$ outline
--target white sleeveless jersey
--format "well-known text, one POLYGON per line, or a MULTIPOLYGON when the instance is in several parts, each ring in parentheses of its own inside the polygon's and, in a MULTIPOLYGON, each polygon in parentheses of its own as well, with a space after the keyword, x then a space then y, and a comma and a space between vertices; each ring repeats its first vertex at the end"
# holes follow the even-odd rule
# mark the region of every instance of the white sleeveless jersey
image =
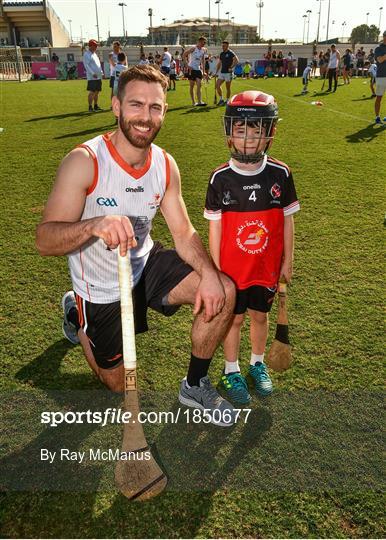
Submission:
MULTIPOLYGON (((118 153, 111 140, 111 134, 104 134, 90 140, 80 146, 86 148, 94 160, 94 180, 88 191, 81 220, 108 215, 125 215, 131 220, 138 246, 130 251, 134 285, 138 283, 153 243, 150 234, 153 219, 159 207, 170 180, 170 166, 168 158, 164 150, 152 144, 146 164, 139 170, 130 167, 118 153)), ((93 237, 79 249, 68 256, 73 289, 78 295, 90 302, 104 304, 118 301, 120 297, 118 276, 117 253, 109 250, 102 239, 93 237)))
POLYGON ((201 48, 195 47, 195 48, 191 54, 190 57, 189 67, 195 70, 200 70, 202 67, 202 59, 205 54, 206 50, 205 48, 201 48))
POLYGON ((332 69, 336 69, 338 66, 338 60, 336 52, 332 52, 330 56, 328 67, 328 68, 332 69))

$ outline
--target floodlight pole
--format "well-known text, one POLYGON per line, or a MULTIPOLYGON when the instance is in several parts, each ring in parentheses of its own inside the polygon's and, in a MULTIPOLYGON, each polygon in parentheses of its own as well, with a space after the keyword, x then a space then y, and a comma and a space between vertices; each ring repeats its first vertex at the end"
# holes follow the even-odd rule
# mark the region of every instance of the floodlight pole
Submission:
POLYGON ((310 15, 312 12, 311 10, 307 10, 306 12, 308 16, 307 33, 307 43, 309 43, 309 36, 310 20, 310 15))
POLYGON ((98 11, 97 0, 94 0, 95 4, 96 22, 97 34, 97 36, 98 44, 100 40, 99 27, 98 11))
POLYGON ((256 5, 259 9, 259 39, 261 39, 261 26, 262 8, 264 7, 264 3, 261 1, 259 2, 257 2, 256 5))
POLYGON ((208 5, 209 10, 208 11, 208 22, 209 26, 208 39, 208 46, 210 46, 211 42, 211 0, 209 0, 208 5))
POLYGON ((332 0, 328 0, 328 10, 327 23, 326 40, 327 41, 328 41, 329 29, 330 10, 330 1, 332 0))

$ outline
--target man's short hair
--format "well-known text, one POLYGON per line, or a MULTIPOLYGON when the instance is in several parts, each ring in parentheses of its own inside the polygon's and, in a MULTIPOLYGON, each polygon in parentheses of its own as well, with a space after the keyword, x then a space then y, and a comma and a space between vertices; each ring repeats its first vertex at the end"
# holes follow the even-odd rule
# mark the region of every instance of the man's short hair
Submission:
POLYGON ((132 81, 141 81, 149 83, 159 83, 162 88, 164 93, 166 94, 168 86, 168 82, 167 78, 163 75, 161 71, 152 65, 146 64, 144 65, 137 65, 130 68, 122 73, 119 78, 117 97, 121 102, 123 97, 125 90, 127 84, 132 81))
POLYGON ((113 46, 116 45, 120 47, 121 47, 121 43, 118 41, 114 41, 113 44, 113 46))
POLYGON ((331 44, 331 48, 336 48, 336 45, 335 44, 331 44))
POLYGON ((124 52, 120 52, 119 54, 118 52, 117 59, 120 63, 121 62, 125 61, 126 57, 125 53, 124 52))
POLYGON ((202 41, 206 43, 207 40, 206 39, 204 36, 200 36, 198 39, 198 41, 202 41))
POLYGON ((222 44, 228 44, 229 46, 229 41, 225 40, 224 41, 223 39, 222 44))
POLYGON ((383 33, 383 37, 386 37, 386 29, 383 33))

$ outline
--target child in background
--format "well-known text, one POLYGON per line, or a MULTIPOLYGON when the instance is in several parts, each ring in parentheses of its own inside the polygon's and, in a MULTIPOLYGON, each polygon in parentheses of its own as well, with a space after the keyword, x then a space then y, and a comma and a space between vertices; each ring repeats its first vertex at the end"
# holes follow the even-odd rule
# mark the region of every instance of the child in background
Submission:
POLYGON ((273 141, 278 119, 278 108, 273 96, 257 91, 246 91, 232 97, 227 105, 224 120, 224 126, 231 159, 212 173, 207 192, 204 215, 209 221, 209 243, 211 256, 216 266, 234 281, 237 292, 233 323, 224 340, 225 367, 219 385, 226 399, 243 405, 250 401, 247 383, 240 370, 239 355, 241 333, 245 312, 250 316, 251 357, 248 373, 252 380, 257 394, 261 396, 268 396, 274 390, 264 360, 264 355, 268 332, 268 313, 271 309, 279 280, 290 282, 292 274, 294 234, 293 214, 300 209, 291 172, 287 165, 268 156, 267 152, 273 141))
POLYGON ((308 91, 307 86, 308 88, 308 83, 310 79, 310 75, 312 70, 312 63, 309 63, 305 69, 304 69, 302 78, 303 86, 302 95, 305 95, 308 91))
POLYGON ((127 70, 129 68, 126 64, 126 57, 125 53, 121 52, 117 55, 117 63, 114 68, 113 71, 114 84, 113 89, 113 95, 117 97, 118 89, 119 78, 122 72, 127 70))
POLYGON ((373 59, 373 63, 368 67, 368 74, 370 77, 370 86, 372 94, 371 98, 372 97, 376 97, 375 88, 377 72, 377 65, 373 59))

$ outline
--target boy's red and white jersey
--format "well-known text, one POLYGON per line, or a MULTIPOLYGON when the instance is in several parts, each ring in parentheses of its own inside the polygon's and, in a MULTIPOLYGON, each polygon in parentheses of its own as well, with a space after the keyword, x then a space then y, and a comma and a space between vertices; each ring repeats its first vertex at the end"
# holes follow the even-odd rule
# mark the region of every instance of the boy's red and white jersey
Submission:
POLYGON ((238 289, 245 289, 254 285, 273 287, 278 283, 284 244, 284 217, 297 212, 300 208, 291 172, 287 165, 266 155, 257 171, 247 171, 239 169, 231 160, 218 168, 212 173, 208 187, 204 215, 208 220, 221 220, 220 266, 222 271, 232 278, 238 289))
MULTIPOLYGON (((160 205, 170 180, 170 165, 166 152, 152 143, 145 165, 140 169, 133 169, 120 155, 111 141, 111 134, 105 134, 88 141, 80 146, 86 149, 94 159, 94 180, 88 191, 81 220, 102 216, 115 215, 128 216, 131 222, 138 246, 130 251, 134 283, 138 282, 153 244, 150 234, 153 219, 160 205)), ((102 239, 93 237, 79 249, 69 255, 69 265, 74 291, 80 296, 91 302, 104 304, 118 301, 120 297, 118 276, 117 253, 109 250, 102 239)))

